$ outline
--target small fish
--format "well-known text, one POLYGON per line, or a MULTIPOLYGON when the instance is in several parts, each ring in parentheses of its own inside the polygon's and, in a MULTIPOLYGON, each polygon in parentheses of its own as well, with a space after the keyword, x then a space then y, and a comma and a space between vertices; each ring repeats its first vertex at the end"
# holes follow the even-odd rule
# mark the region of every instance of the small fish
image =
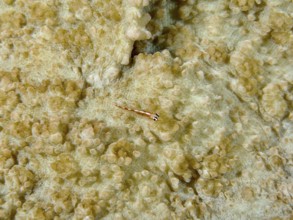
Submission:
POLYGON ((131 108, 121 106, 117 104, 114 105, 122 109, 134 112, 143 116, 145 116, 155 121, 157 121, 159 117, 159 114, 156 113, 154 114, 144 111, 140 110, 130 109, 131 108))

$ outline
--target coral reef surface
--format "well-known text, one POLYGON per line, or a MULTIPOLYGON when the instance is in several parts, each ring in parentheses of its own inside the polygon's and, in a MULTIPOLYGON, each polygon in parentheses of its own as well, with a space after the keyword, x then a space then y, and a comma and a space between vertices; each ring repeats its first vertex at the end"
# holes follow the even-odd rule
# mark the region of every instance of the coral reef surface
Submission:
POLYGON ((293 219, 293 0, 285 0, 57 0, 0 0, 0 219, 55 219, 93 220, 98 219, 226 219, 252 219, 293 219), (115 104, 159 114, 159 121, 154 121, 130 111, 117 108, 115 104))

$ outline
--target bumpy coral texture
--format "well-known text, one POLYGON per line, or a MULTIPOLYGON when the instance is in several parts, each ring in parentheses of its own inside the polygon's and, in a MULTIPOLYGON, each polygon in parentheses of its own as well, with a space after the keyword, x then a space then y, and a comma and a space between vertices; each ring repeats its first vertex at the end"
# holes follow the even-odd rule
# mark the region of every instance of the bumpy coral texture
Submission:
POLYGON ((230 219, 292 219, 293 183, 293 33, 293 2, 288 0, 231 0, 209 1, 182 0, 178 1, 164 0, 56 0, 37 1, 21 0, 0 0, 0 219, 230 219), (159 113, 161 118, 156 122, 116 107, 113 103, 159 113))

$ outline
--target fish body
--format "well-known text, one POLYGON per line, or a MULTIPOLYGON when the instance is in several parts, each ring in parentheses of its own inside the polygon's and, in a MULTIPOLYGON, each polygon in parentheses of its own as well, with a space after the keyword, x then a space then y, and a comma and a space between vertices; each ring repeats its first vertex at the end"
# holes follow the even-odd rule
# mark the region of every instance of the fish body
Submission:
POLYGON ((117 104, 114 105, 124 110, 131 111, 143 116, 147 117, 155 121, 157 121, 159 117, 159 114, 155 113, 154 114, 152 113, 141 110, 132 109, 124 106, 121 106, 117 104))

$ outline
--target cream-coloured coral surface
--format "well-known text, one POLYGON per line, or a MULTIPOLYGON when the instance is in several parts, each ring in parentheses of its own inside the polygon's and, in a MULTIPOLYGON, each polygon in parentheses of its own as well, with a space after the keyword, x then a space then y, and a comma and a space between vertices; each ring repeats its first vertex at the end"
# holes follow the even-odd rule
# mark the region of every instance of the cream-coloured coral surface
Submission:
POLYGON ((293 219, 293 8, 293 0, 61 0, 0 0, 0 219, 83 219, 87 220, 102 219, 226 219, 293 219), (125 107, 159 114, 159 120, 155 121, 134 112, 119 108, 115 104, 125 107))

